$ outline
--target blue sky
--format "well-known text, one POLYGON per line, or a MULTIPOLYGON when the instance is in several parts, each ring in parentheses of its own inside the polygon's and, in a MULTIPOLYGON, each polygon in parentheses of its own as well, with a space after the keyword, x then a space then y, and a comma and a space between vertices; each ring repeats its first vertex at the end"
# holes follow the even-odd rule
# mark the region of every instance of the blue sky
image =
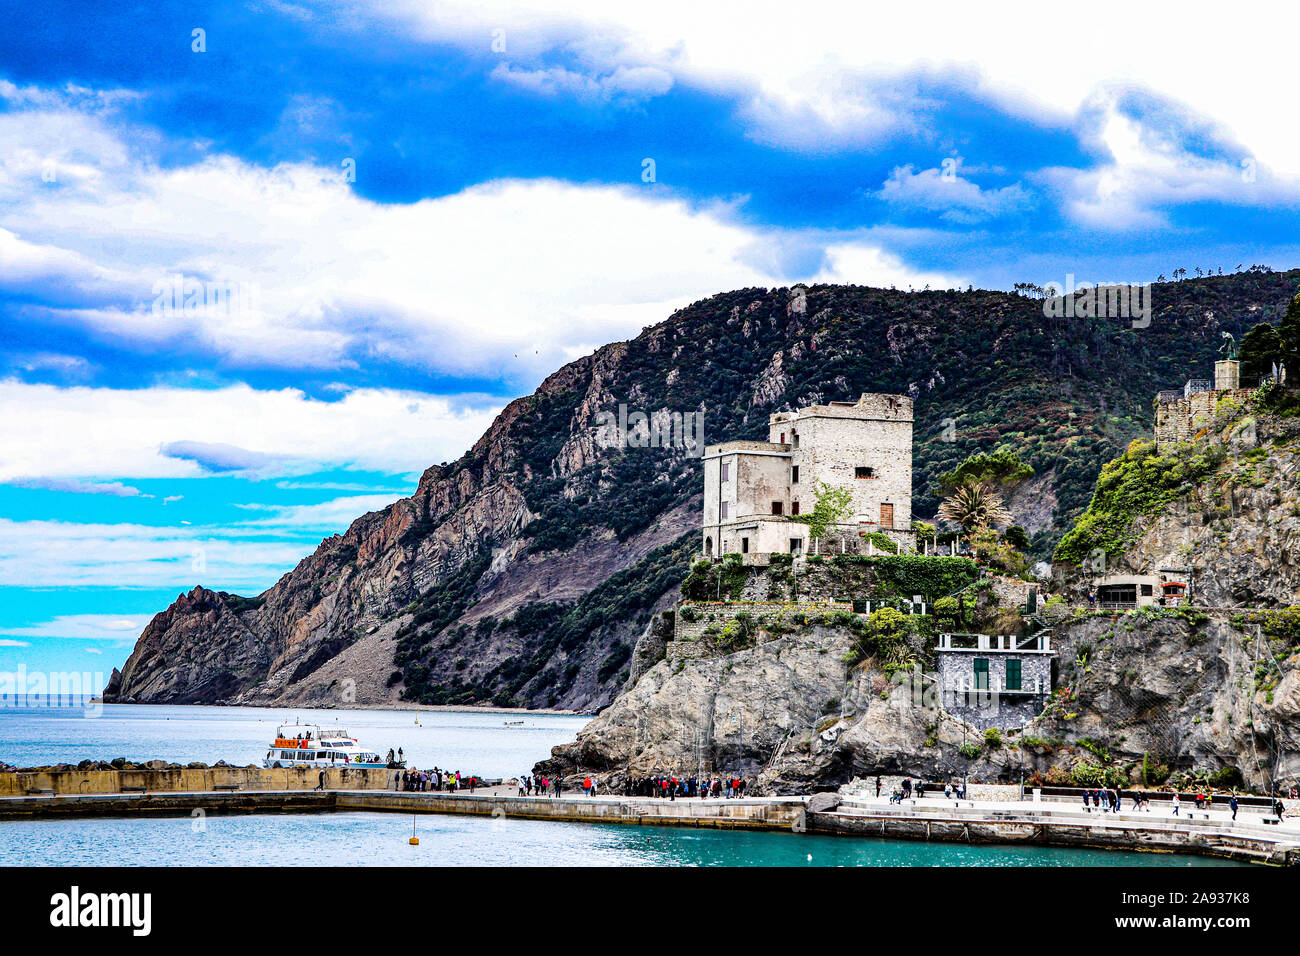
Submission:
POLYGON ((1300 147, 1276 99, 1292 87, 1291 24, 1147 12, 1108 2, 1089 10, 1094 36, 1068 14, 1013 18, 958 3, 862 10, 840 4, 745 5, 476 2, 268 2, 79 6, 74 18, 31 5, 10 10, 0 41, 0 667, 107 671, 122 662, 146 620, 194 583, 248 594, 261 591, 350 519, 411 492, 422 468, 463 453, 504 403, 571 358, 635 333, 692 300, 729 288, 814 282, 1009 288, 1018 281, 1146 281, 1177 268, 1297 265, 1300 147))

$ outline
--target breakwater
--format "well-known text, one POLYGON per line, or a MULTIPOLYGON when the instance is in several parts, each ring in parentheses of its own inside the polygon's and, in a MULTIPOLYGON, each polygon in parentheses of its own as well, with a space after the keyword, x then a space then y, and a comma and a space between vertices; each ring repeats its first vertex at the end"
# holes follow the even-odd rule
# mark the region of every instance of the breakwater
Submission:
MULTIPOLYGON (((308 767, 282 768, 261 768, 254 766, 214 766, 201 768, 142 768, 103 770, 58 769, 0 772, 0 797, 61 796, 135 793, 229 791, 278 791, 311 790, 318 786, 320 770, 308 767)), ((390 790, 394 788, 397 771, 359 768, 325 769, 325 786, 329 789, 368 790, 390 790)))

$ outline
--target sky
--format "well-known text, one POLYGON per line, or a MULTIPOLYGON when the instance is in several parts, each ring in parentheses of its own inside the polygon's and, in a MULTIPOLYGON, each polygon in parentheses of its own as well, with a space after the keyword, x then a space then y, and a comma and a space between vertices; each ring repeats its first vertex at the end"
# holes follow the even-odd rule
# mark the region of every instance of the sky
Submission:
POLYGON ((1149 281, 1175 270, 1299 265, 1300 145, 1283 99, 1293 88, 1294 9, 1260 19, 1187 4, 1172 12, 1104 1, 1074 12, 938 2, 917 5, 555 2, 166 2, 9 7, 0 41, 0 668, 103 674, 122 663, 149 618, 194 585, 255 595, 356 517, 411 493, 423 468, 459 457, 509 399, 529 392, 552 370, 719 290, 823 282, 918 288, 1149 281))

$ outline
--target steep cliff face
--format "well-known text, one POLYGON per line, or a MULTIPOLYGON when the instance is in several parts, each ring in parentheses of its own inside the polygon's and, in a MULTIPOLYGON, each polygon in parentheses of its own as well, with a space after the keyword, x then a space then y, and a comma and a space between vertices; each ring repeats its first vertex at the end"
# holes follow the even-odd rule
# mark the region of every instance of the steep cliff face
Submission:
POLYGON ((1155 786, 1172 779, 1212 781, 1264 789, 1272 782, 1290 786, 1300 780, 1300 619, 1153 611, 1124 615, 1083 616, 1056 629, 1059 675, 1056 695, 1042 715, 1021 729, 1005 729, 994 739, 940 710, 928 680, 914 672, 888 677, 873 658, 853 667, 845 661, 857 639, 845 628, 813 626, 707 659, 661 659, 580 733, 576 743, 556 748, 538 771, 576 777, 595 772, 616 788, 624 778, 653 774, 743 774, 762 792, 812 792, 880 774, 1012 782, 1022 779, 1069 785, 1155 786))
POLYGON ((905 292, 845 286, 812 286, 797 310, 789 290, 738 290, 695 303, 628 342, 612 344, 555 372, 532 395, 513 401, 460 461, 426 470, 413 497, 356 520, 256 599, 192 590, 151 622, 109 693, 117 700, 343 705, 394 702, 513 704, 593 709, 607 705, 630 675, 633 644, 655 615, 672 602, 686 569, 699 512, 700 462, 684 447, 609 447, 596 416, 618 409, 704 414, 706 441, 763 437, 770 412, 809 403, 856 398, 863 391, 907 392, 916 399, 915 512, 932 514, 931 481, 969 454, 1014 439, 1038 473, 1020 501, 1041 555, 1086 503, 1099 466, 1150 424, 1149 394, 1179 378, 1223 329, 1237 332, 1284 309, 1300 275, 1254 273, 1158 286, 1156 321, 1139 333, 1123 322, 1049 319, 1036 300, 997 292, 905 292))
MULTIPOLYGON (((946 625, 923 616, 909 626, 926 641, 916 652, 921 671, 900 672, 862 646, 863 622, 840 612, 817 620, 773 621, 761 601, 876 599, 910 593, 946 593, 959 581, 883 588, 883 567, 864 574, 843 557, 795 575, 782 566, 741 575, 714 564, 707 582, 695 571, 682 587, 687 601, 711 600, 714 576, 721 596, 736 601, 724 613, 754 615, 751 647, 699 640, 679 625, 673 642, 667 621, 647 631, 636 651, 639 679, 568 746, 557 748, 540 769, 563 774, 603 773, 616 786, 622 777, 661 773, 743 773, 768 792, 807 792, 882 773, 1011 781, 1021 778, 1065 785, 1156 786, 1167 781, 1267 788, 1300 783, 1300 581, 1296 549, 1300 515, 1297 394, 1274 391, 1219 410, 1193 442, 1159 451, 1139 441, 1103 470, 1091 506, 1061 542, 1055 585, 1076 607, 1054 600, 1042 613, 1053 625, 1055 691, 1043 712, 1022 728, 1016 720, 987 735, 942 710, 926 671, 933 669, 933 634, 946 625), (1190 571, 1196 606, 1113 612, 1088 611, 1086 595, 1094 573, 1149 573, 1172 566, 1190 571)), ((987 605, 970 629, 991 633, 1005 609, 987 605)), ((677 614, 702 613, 687 603, 677 614)))

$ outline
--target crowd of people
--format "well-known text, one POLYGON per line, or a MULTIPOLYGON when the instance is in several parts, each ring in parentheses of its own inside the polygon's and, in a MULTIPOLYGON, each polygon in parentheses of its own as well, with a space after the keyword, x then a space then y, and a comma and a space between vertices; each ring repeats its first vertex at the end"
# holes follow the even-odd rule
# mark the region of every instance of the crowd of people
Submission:
POLYGON ((625 779, 622 788, 622 795, 629 796, 656 797, 674 800, 679 797, 688 798, 738 799, 745 796, 748 784, 745 778, 736 776, 701 778, 695 775, 684 777, 668 774, 660 774, 647 777, 630 777, 625 779))
POLYGON ((431 770, 400 770, 396 776, 396 789, 409 792, 442 791, 453 793, 465 789, 472 794, 480 782, 477 777, 435 767, 431 770))
MULTIPOLYGON (((525 774, 518 777, 518 796, 546 796, 561 797, 563 792, 563 785, 561 779, 557 777, 553 779, 543 775, 529 775, 525 774)), ((592 784, 589 777, 584 783, 585 787, 590 788, 592 784)))

